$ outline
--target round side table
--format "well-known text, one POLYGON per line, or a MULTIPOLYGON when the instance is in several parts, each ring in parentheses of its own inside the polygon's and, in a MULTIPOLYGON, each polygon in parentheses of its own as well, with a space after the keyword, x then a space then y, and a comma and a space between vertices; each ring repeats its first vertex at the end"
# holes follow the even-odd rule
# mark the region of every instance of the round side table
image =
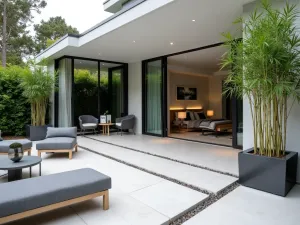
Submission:
POLYGON ((22 179, 22 169, 24 168, 28 168, 29 166, 30 172, 30 178, 32 174, 31 171, 31 167, 32 167, 39 164, 39 174, 41 177, 41 164, 42 160, 40 157, 36 156, 24 156, 21 161, 17 162, 14 162, 7 158, 5 159, 0 159, 0 170, 7 170, 8 172, 8 182, 22 179))

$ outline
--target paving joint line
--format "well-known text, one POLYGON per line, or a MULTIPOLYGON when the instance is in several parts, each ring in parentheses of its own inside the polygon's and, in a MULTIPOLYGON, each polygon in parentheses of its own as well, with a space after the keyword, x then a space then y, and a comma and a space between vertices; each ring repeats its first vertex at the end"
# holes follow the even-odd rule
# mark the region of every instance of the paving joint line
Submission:
POLYGON ((143 151, 141 150, 128 147, 112 143, 104 141, 90 137, 82 136, 83 137, 106 144, 108 144, 114 146, 119 147, 133 151, 149 155, 160 158, 175 162, 190 166, 202 169, 213 172, 218 173, 223 175, 232 176, 230 177, 238 178, 238 176, 234 174, 231 173, 218 170, 203 166, 191 163, 189 163, 179 160, 156 154, 148 152, 143 151))

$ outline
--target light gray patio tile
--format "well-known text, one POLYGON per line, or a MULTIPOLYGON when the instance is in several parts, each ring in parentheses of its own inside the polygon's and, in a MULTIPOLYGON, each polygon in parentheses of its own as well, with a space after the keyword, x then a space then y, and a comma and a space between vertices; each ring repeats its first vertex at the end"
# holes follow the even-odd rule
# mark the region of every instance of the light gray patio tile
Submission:
POLYGON ((175 183, 167 181, 164 181, 157 184, 148 187, 138 191, 136 191, 130 194, 131 196, 154 209, 159 212, 167 216, 172 219, 174 219, 183 214, 194 206, 202 201, 208 197, 208 195, 189 189, 175 183))
POLYGON ((112 133, 111 136, 95 135, 91 135, 90 137, 105 141, 110 143, 144 151, 150 153, 159 155, 194 164, 211 168, 222 171, 227 172, 238 175, 238 154, 240 150, 227 147, 198 143, 188 141, 180 140, 169 138, 163 138, 144 135, 134 135, 130 134, 121 136, 114 133, 112 133))
POLYGON ((132 164, 143 168, 148 170, 183 182, 216 193, 223 189, 237 180, 237 178, 217 173, 203 169, 194 167, 180 163, 157 157, 133 151, 127 149, 106 144, 93 140, 83 137, 78 138, 79 145, 86 147, 98 152, 132 164))
POLYGON ((102 202, 101 198, 97 199, 73 206, 72 207, 85 222, 89 225, 96 225, 100 224, 111 225, 132 225, 145 224, 158 225, 166 223, 170 219, 151 208, 143 204, 135 199, 125 195, 118 195, 110 194, 110 209, 106 211, 102 211, 102 202))
POLYGON ((298 225, 300 220, 299 210, 300 206, 300 186, 296 186, 288 195, 286 198, 281 197, 270 194, 241 186, 235 190, 186 222, 183 225, 197 225, 201 224, 218 225, 254 225, 252 224, 261 225, 271 224, 274 225, 280 225, 284 224, 289 225, 298 225))
POLYGON ((68 224, 73 225, 86 225, 86 224, 71 208, 67 207, 60 209, 30 217, 23 220, 16 221, 12 223, 9 224, 11 225, 64 225, 68 224))

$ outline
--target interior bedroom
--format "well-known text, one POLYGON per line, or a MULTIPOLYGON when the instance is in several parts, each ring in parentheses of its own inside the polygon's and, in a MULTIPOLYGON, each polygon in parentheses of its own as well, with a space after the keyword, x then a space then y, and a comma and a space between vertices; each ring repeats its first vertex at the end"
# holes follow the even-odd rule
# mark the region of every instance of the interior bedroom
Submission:
POLYGON ((220 64, 222 56, 226 49, 221 46, 206 49, 168 57, 168 115, 169 137, 184 139, 189 140, 228 146, 232 146, 232 102, 230 98, 223 95, 224 81, 228 75, 228 71, 220 71, 220 64))

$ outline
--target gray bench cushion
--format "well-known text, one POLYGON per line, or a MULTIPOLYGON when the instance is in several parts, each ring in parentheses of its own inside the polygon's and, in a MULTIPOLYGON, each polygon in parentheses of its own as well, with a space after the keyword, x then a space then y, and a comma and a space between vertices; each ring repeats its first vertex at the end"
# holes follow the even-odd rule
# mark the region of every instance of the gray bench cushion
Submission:
POLYGON ((0 153, 8 153, 9 147, 12 143, 17 142, 22 144, 23 148, 23 150, 26 150, 31 148, 32 146, 32 142, 26 139, 21 139, 17 140, 8 140, 0 141, 0 153))
POLYGON ((61 137, 65 137, 76 138, 77 136, 77 128, 75 127, 62 128, 58 128, 48 127, 47 130, 47 134, 46 138, 61 137))
POLYGON ((53 138, 48 138, 37 143, 36 145, 36 149, 39 150, 55 150, 70 149, 74 148, 77 142, 75 138, 65 137, 57 137, 53 138))
POLYGON ((0 189, 1 196, 0 201, 0 217, 4 217, 10 215, 23 212, 34 209, 83 196, 107 190, 111 188, 111 178, 92 169, 85 168, 77 170, 50 175, 21 180, 13 182, 1 184, 0 189))

